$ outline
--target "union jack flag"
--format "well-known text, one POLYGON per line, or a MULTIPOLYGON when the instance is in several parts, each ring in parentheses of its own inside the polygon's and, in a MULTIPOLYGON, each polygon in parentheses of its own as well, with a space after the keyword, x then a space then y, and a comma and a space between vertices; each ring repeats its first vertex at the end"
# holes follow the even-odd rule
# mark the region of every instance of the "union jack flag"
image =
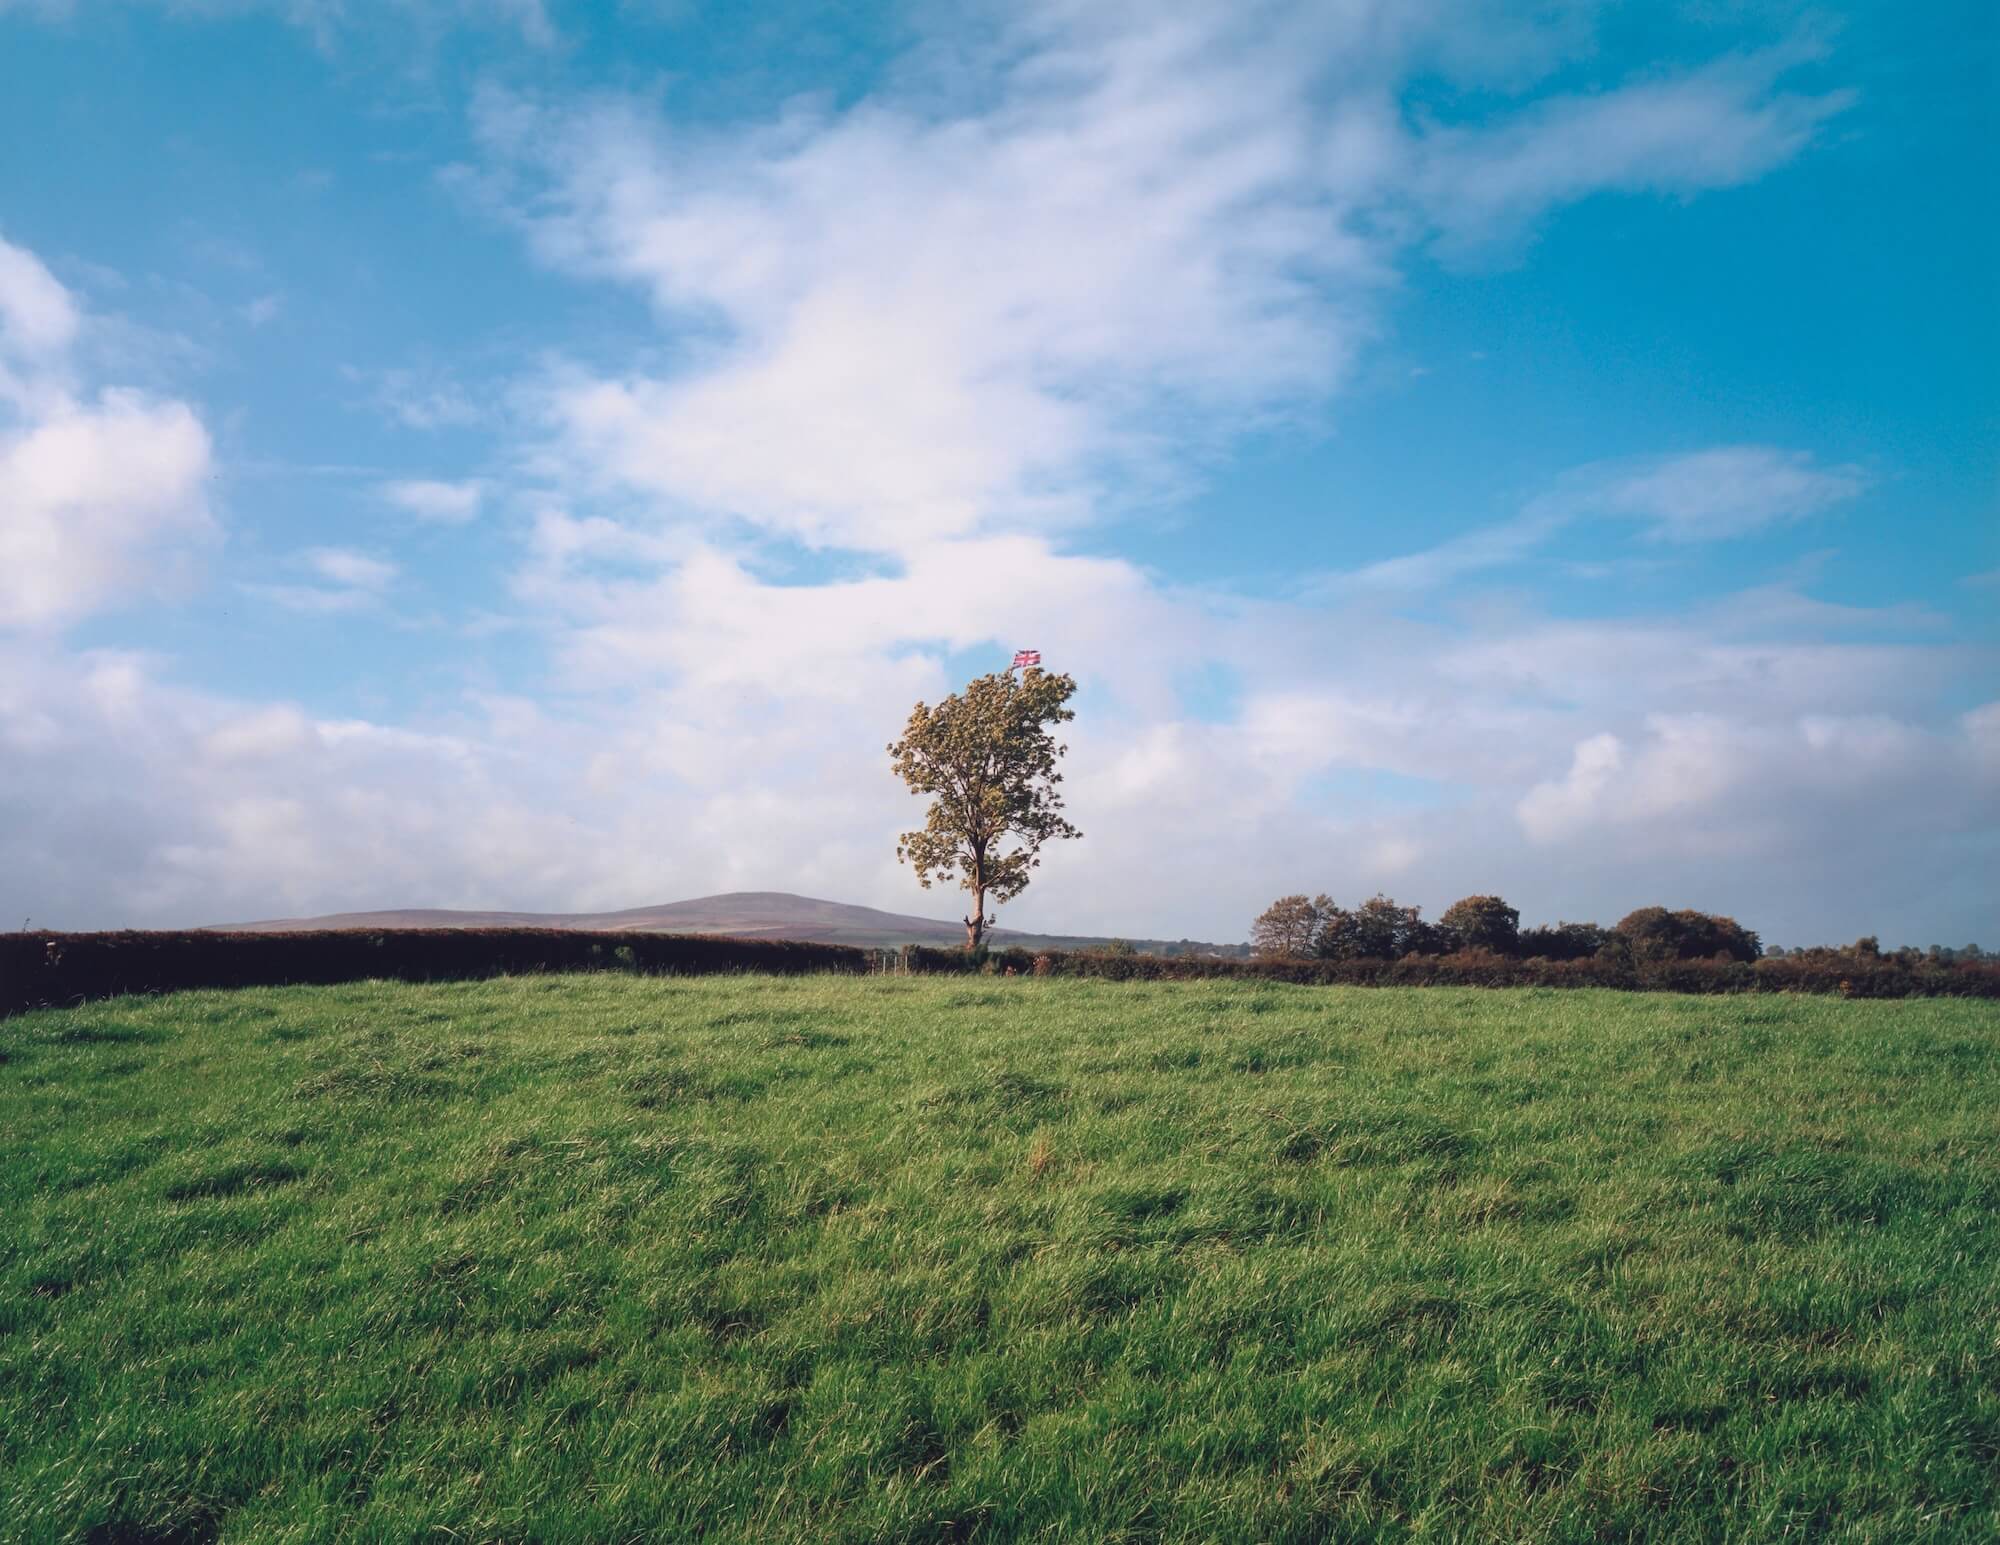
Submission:
POLYGON ((1038 667, 1041 663, 1041 656, 1039 651, 1033 650, 1022 650, 1015 653, 1010 669, 1024 669, 1030 667, 1038 667))

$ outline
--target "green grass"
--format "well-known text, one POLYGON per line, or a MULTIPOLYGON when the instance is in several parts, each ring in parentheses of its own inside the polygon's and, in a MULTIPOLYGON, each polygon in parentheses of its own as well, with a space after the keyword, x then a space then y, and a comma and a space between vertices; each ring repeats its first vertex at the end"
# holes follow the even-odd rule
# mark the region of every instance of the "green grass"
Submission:
POLYGON ((1985 1003, 960 979, 649 979, 610 975, 429 986, 374 984, 126 1000, 0 1022, 0 1537, 9 1540, 1234 1540, 1983 1539, 2000 1530, 2000 1011, 1985 1003))

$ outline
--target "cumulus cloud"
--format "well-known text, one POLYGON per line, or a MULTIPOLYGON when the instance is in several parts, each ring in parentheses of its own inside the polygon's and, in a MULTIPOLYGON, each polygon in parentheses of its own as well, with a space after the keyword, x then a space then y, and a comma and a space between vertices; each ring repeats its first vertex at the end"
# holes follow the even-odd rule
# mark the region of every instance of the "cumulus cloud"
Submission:
MULTIPOLYGON (((1273 601, 1237 615, 1154 599, 1164 622, 1253 681, 1240 710, 1204 719, 1170 705, 1127 711, 1103 684, 1142 676, 1141 647, 1071 642, 1104 620, 1042 619, 1051 661, 1084 667, 1086 712, 1071 728, 1067 787, 1085 842, 1049 856, 1040 884, 1004 917, 1010 925, 1235 938, 1276 891, 1305 886, 1357 899, 1380 887, 1436 910, 1463 892, 1496 888, 1535 918, 1615 915, 1641 902, 1728 907, 1789 942, 1876 929, 1945 933, 1979 907, 1984 868, 1963 834, 1995 826, 2000 706, 1940 716, 1908 684, 1953 676, 1950 645, 1761 640, 1708 619, 1354 630, 1343 619, 1273 601), (1558 648, 1568 657, 1559 695, 1541 688, 1539 663, 1558 648), (1380 778, 1423 793, 1415 803, 1370 793, 1380 778), (1723 689, 1708 680, 1734 653, 1748 658, 1723 689), (1345 651, 1339 681, 1316 666, 1337 643, 1345 651)), ((736 888, 790 888, 945 915, 953 901, 916 890, 883 841, 915 808, 888 774, 881 746, 916 696, 933 698, 958 680, 944 649, 802 656, 770 677, 719 662, 710 676, 675 671, 546 703, 470 700, 419 732, 187 690, 147 659, 19 645, 0 653, 0 901, 52 921, 177 923, 403 904, 595 908, 736 888)), ((835 625, 872 609, 865 591, 835 625)))
POLYGON ((86 319, 75 299, 33 253, 0 239, 0 628, 57 629, 120 600, 169 587, 182 577, 188 552, 215 532, 205 497, 212 448, 205 428, 188 404, 117 386, 90 390, 82 381, 72 353, 86 319))

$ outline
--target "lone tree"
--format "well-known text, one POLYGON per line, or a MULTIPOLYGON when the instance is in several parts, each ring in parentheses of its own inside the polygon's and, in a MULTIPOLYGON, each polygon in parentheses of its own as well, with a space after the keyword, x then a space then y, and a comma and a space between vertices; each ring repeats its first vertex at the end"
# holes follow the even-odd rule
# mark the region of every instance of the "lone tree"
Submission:
POLYGON ((994 919, 987 914, 988 898, 1002 905, 1026 889, 1044 841, 1082 835, 1063 817, 1057 761, 1068 749, 1055 741, 1050 728, 1075 717, 1066 704, 1077 688, 1073 678, 1028 666, 1017 679, 1012 670, 982 676, 933 707, 917 703, 900 739, 888 747, 894 770, 916 794, 933 796, 924 827, 901 835, 896 855, 913 867, 923 887, 955 876, 972 895, 972 913, 964 919, 968 950, 977 949, 994 919))

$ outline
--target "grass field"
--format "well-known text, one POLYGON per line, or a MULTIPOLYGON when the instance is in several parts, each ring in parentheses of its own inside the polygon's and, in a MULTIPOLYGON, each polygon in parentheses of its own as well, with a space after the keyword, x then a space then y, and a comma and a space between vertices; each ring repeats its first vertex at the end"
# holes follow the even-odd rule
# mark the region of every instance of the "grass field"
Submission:
POLYGON ((972 979, 654 979, 613 976, 187 994, 0 1021, 0 1537, 9 1540, 964 1540, 1735 1539, 1993 1540, 2000 1526, 2000 1007, 1994 1004, 972 979))

